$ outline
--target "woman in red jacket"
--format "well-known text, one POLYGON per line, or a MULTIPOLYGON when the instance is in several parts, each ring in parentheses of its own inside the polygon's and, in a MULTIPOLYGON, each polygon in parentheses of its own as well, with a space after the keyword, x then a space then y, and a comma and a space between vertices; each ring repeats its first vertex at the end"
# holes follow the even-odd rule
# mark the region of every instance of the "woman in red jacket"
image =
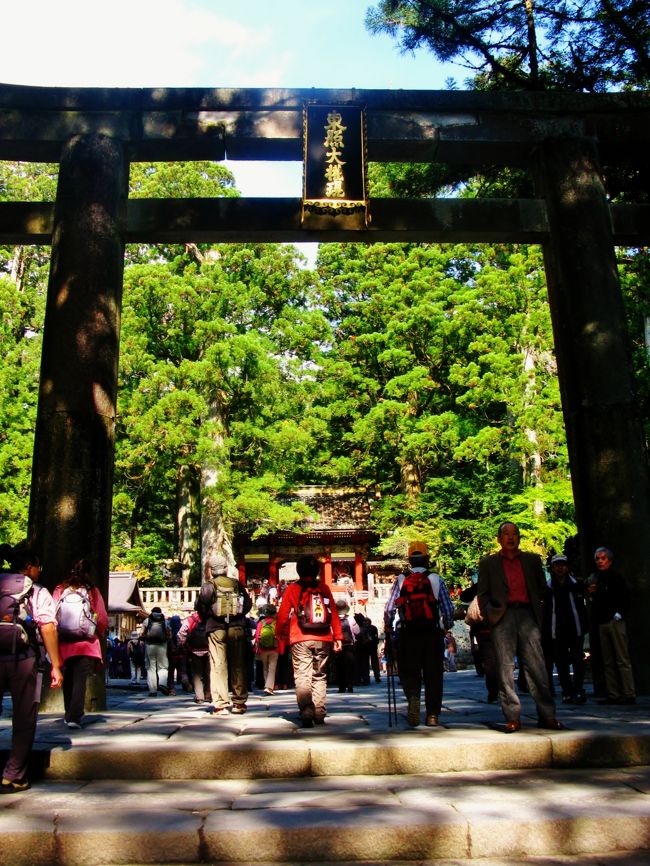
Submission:
POLYGON ((283 634, 288 623, 289 637, 296 690, 296 696, 303 727, 312 727, 316 724, 323 724, 326 714, 327 667, 331 651, 340 652, 342 643, 342 632, 340 620, 330 588, 320 582, 320 564, 316 557, 310 555, 299 558, 295 566, 300 579, 285 590, 277 617, 276 629, 279 634, 283 634))

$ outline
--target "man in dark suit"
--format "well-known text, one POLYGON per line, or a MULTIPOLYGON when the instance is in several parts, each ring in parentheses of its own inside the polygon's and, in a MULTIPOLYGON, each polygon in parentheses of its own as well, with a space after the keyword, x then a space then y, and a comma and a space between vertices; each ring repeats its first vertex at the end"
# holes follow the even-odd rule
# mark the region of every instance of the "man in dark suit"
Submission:
POLYGON ((553 730, 560 730, 564 727, 555 717, 555 705, 550 689, 541 642, 542 605, 547 586, 540 557, 535 554, 522 552, 519 548, 520 539, 518 527, 513 522, 503 522, 499 528, 497 538, 501 549, 497 553, 483 558, 479 563, 477 593, 481 611, 490 625, 497 666, 499 697, 506 722, 505 733, 513 733, 520 730, 521 705, 514 683, 514 660, 516 653, 523 657, 530 693, 536 704, 538 716, 538 727, 553 730))

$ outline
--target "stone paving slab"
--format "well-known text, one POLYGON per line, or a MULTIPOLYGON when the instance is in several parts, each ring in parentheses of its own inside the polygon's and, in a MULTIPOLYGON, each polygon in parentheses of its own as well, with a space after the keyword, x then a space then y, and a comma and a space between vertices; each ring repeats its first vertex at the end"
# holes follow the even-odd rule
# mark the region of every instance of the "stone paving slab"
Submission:
MULTIPOLYGON (((300 726, 293 692, 283 691, 271 697, 252 692, 245 715, 212 716, 188 695, 149 697, 143 689, 114 681, 108 689, 108 709, 85 717, 83 730, 71 731, 52 713, 40 717, 35 748, 49 765, 48 777, 61 779, 126 778, 199 778, 351 774, 362 772, 374 775, 516 768, 637 765, 650 764, 650 698, 642 698, 632 707, 603 707, 592 701, 579 707, 559 705, 557 715, 567 725, 568 731, 550 732, 537 729, 533 703, 528 696, 522 696, 522 732, 506 737, 499 707, 486 703, 484 683, 468 671, 446 676, 440 727, 410 729, 406 723, 404 701, 398 690, 398 722, 389 727, 384 684, 367 687, 350 695, 329 691, 326 725, 306 730, 300 726)), ((6 709, 0 722, 0 749, 9 747, 11 724, 6 709)))
MULTIPOLYGON (((368 862, 458 866, 480 860, 481 866, 531 864, 546 866, 555 858, 574 856, 571 863, 599 866, 650 866, 650 717, 650 698, 642 698, 632 707, 603 707, 591 701, 582 707, 558 707, 558 716, 570 730, 553 733, 537 729, 532 700, 522 697, 522 733, 505 736, 500 708, 486 703, 483 683, 469 672, 446 677, 440 728, 408 728, 403 698, 398 694, 398 723, 389 726, 384 685, 368 687, 351 695, 328 694, 328 717, 323 727, 301 728, 292 691, 268 697, 253 693, 245 716, 211 716, 187 695, 151 698, 140 689, 111 684, 106 711, 89 715, 82 730, 70 732, 54 714, 44 714, 39 721, 36 748, 50 766, 29 792, 0 798, 1 866, 60 866, 162 863, 247 863, 368 862)), ((11 725, 6 706, 0 724, 0 749, 8 747, 11 725)))
POLYGON ((255 863, 273 858, 275 863, 325 860, 423 861, 494 858, 501 864, 512 858, 582 855, 605 851, 650 852, 650 767, 624 770, 512 771, 383 777, 343 776, 316 779, 144 782, 123 780, 80 783, 45 782, 25 793, 3 796, 0 802, 3 865, 55 862, 63 866, 100 866, 131 863, 212 862, 255 863))
MULTIPOLYGON (((648 853, 632 853, 624 851, 582 855, 578 857, 571 855, 566 857, 562 856, 514 858, 481 858, 480 863, 474 859, 455 858, 431 859, 417 861, 417 866, 649 866, 648 853)), ((414 866, 414 861, 396 860, 379 860, 356 860, 318 861, 321 866, 414 866)), ((256 866, 278 866, 278 860, 257 861, 256 866)), ((313 866, 314 861, 301 860, 292 862, 291 866, 313 866)), ((235 866, 234 861, 220 861, 219 866, 235 866)), ((190 866, 187 862, 173 864, 173 866, 190 866)), ((143 866, 132 863, 119 866, 143 866)), ((117 864, 106 864, 106 866, 117 866, 117 864)))

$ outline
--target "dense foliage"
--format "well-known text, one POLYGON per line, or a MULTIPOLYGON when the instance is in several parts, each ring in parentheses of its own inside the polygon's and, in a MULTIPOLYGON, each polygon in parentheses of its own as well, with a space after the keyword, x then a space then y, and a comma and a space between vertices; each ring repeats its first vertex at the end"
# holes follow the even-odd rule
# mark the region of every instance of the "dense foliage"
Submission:
MULTIPOLYGON (((293 247, 272 244, 128 248, 122 321, 113 528, 113 565, 160 580, 162 564, 183 560, 193 580, 206 513, 227 536, 242 528, 258 533, 296 526, 305 512, 282 504, 278 496, 299 483, 365 486, 373 496, 375 518, 385 553, 398 552, 413 533, 427 538, 446 572, 459 576, 470 572, 480 552, 490 545, 495 524, 505 512, 516 517, 537 549, 558 548, 573 529, 565 447, 540 251, 528 248, 388 244, 371 246, 333 244, 323 246, 313 272, 293 247)), ((4 432, 0 444, 3 479, 0 518, 3 536, 15 539, 25 534, 47 260, 42 250, 4 250, 2 350, 14 363, 3 367, 4 432)), ((205 182, 218 194, 234 194, 230 177, 220 169, 182 167, 162 170, 164 185, 185 194, 205 182)), ((133 174, 135 193, 152 183, 155 169, 138 165, 133 174)), ((23 167, 5 166, 7 182, 22 181, 23 167)))
POLYGON ((558 90, 591 92, 628 88, 646 88, 650 79, 650 8, 645 0, 492 0, 488 3, 472 0, 383 0, 367 11, 366 23, 371 32, 385 32, 396 38, 404 52, 426 47, 441 61, 455 61, 472 74, 472 87, 478 81, 484 86, 533 90, 558 90))

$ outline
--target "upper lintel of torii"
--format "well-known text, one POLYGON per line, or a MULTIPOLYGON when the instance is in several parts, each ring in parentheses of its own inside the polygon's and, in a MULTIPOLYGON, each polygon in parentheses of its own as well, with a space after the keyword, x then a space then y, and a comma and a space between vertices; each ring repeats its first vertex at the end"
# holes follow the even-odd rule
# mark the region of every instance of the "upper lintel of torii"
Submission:
POLYGON ((366 108, 368 161, 442 162, 461 164, 524 165, 534 144, 549 137, 569 135, 596 137, 603 160, 615 157, 617 162, 645 158, 650 140, 650 92, 595 94, 406 90, 218 88, 81 88, 41 87, 0 84, 0 159, 57 162, 62 144, 73 135, 95 133, 122 139, 132 161, 224 160, 302 160, 303 110, 306 104, 358 105, 366 108))
MULTIPOLYGON (((406 90, 99 88, 55 88, 0 84, 0 159, 14 161, 59 162, 65 145, 77 136, 106 136, 120 142, 126 162, 220 160, 303 161, 305 110, 312 105, 356 106, 364 109, 366 162, 436 162, 480 169, 485 166, 529 167, 541 143, 569 137, 592 140, 603 165, 645 166, 650 148, 650 92, 593 94, 406 90)), ((298 198, 129 199, 122 229, 123 241, 151 243, 286 242, 314 241, 543 243, 548 237, 546 209, 542 199, 368 199, 368 221, 357 232, 331 222, 325 230, 302 220, 302 200, 298 198)), ((54 204, 41 202, 1 202, 0 207, 0 244, 51 243, 54 204)), ((636 247, 650 243, 650 206, 642 202, 610 207, 615 244, 636 247)))

